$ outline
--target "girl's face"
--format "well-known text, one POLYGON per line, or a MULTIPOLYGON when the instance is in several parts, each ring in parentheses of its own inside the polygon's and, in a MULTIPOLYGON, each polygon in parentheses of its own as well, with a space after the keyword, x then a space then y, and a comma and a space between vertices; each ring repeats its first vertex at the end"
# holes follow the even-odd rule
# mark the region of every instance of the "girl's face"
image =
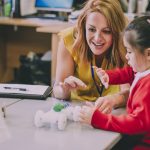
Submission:
POLYGON ((88 45, 95 56, 96 55, 100 55, 107 51, 111 46, 113 41, 112 34, 110 27, 108 26, 106 18, 100 13, 98 12, 92 12, 94 13, 90 13, 87 17, 86 24, 86 38, 88 45))
POLYGON ((125 46, 127 51, 126 56, 126 60, 127 58, 128 63, 133 69, 134 72, 141 72, 145 71, 148 67, 148 63, 145 55, 141 53, 140 53, 138 49, 135 49, 132 47, 131 46, 127 41, 125 37, 125 35, 123 39, 124 45, 125 46))

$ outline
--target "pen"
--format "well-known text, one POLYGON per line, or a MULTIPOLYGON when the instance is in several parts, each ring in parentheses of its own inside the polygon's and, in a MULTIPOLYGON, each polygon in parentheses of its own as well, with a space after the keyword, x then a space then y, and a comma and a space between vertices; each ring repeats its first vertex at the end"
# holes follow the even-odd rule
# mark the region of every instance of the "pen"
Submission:
POLYGON ((25 88, 21 88, 9 87, 4 87, 4 89, 11 89, 9 90, 13 89, 12 90, 14 89, 22 91, 27 91, 27 89, 25 88))

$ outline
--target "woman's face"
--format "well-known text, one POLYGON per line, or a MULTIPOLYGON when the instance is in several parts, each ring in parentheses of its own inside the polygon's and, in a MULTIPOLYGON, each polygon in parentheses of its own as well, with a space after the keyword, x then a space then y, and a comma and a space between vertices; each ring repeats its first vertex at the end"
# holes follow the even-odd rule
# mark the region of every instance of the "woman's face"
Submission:
POLYGON ((95 56, 96 55, 102 55, 104 53, 111 47, 113 39, 112 37, 112 33, 110 27, 108 26, 106 18, 100 13, 98 12, 92 12, 94 13, 90 13, 87 17, 86 24, 86 38, 88 45, 95 56))

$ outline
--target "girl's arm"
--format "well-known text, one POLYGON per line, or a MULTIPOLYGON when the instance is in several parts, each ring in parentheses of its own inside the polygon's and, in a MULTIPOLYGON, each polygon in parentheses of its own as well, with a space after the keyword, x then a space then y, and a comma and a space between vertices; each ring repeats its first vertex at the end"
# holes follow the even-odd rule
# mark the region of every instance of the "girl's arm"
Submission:
MULTIPOLYGON (((121 84, 120 87, 120 92, 112 95, 108 95, 103 97, 99 97, 96 102, 95 105, 98 109, 104 113, 111 113, 111 112, 113 109, 114 108, 122 107, 126 105, 126 102, 128 98, 129 92, 129 86, 130 88, 129 84, 121 84)), ((108 88, 109 82, 109 76, 113 77, 115 77, 111 79, 113 82, 113 79, 116 78, 118 79, 120 75, 118 74, 120 73, 121 75, 122 73, 121 74, 119 69, 119 73, 118 72, 118 71, 111 70, 109 74, 109 75, 108 77, 107 71, 106 71, 101 68, 94 67, 96 70, 96 72, 102 83, 105 87, 106 88, 108 88)))
POLYGON ((120 85, 120 92, 116 93, 117 94, 108 95, 101 97, 99 97, 95 103, 96 108, 98 108, 101 112, 106 113, 111 113, 113 109, 119 108, 120 107, 124 107, 126 104, 128 98, 129 92, 129 88, 130 88, 129 84, 123 84, 125 85, 120 85))

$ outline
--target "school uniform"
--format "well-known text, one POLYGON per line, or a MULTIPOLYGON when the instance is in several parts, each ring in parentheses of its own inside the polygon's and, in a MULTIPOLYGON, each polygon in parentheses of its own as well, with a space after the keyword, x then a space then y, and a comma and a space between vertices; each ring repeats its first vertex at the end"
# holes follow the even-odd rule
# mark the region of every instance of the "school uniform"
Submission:
POLYGON ((136 150, 143 150, 150 149, 150 70, 145 71, 141 73, 134 73, 131 67, 125 67, 125 68, 107 71, 107 72, 109 76, 109 84, 117 84, 130 83, 131 85, 129 97, 128 99, 126 108, 127 114, 122 114, 118 116, 115 116, 111 114, 104 114, 97 110, 94 113, 92 117, 91 125, 96 128, 113 131, 128 135, 141 135, 141 138, 137 144, 134 148, 136 150))

